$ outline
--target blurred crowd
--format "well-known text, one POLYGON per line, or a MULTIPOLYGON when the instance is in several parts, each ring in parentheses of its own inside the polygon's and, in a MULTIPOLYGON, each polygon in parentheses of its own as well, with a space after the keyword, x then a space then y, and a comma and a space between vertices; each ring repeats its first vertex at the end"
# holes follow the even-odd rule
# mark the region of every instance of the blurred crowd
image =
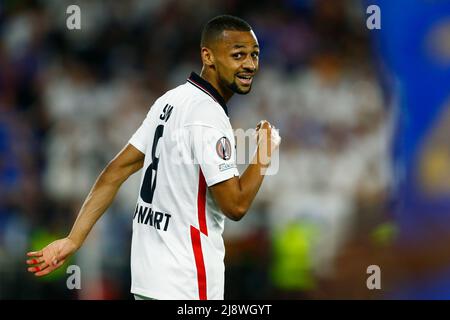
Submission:
POLYGON ((371 232, 383 221, 390 174, 388 154, 390 131, 390 119, 377 80, 368 31, 365 27, 365 11, 360 1, 293 0, 275 1, 196 1, 192 0, 72 1, 59 0, 13 1, 5 0, 0 8, 0 298, 37 298, 130 299, 129 257, 132 216, 139 184, 139 172, 125 183, 113 205, 95 227, 84 246, 70 262, 82 268, 82 290, 67 291, 65 270, 54 276, 38 280, 26 273, 25 253, 68 233, 84 198, 101 170, 125 144, 140 124, 155 99, 166 91, 184 82, 191 71, 200 72, 199 42, 202 25, 213 16, 224 13, 237 15, 247 20, 253 27, 261 45, 260 70, 250 95, 233 97, 229 104, 231 122, 234 128, 253 129, 261 119, 268 119, 279 129, 282 139, 278 174, 267 177, 249 214, 240 222, 227 221, 224 235, 227 247, 226 298, 307 298, 320 289, 321 279, 331 278, 336 274, 335 258, 350 239, 371 232), (66 7, 76 3, 81 9, 81 30, 68 30, 66 7))

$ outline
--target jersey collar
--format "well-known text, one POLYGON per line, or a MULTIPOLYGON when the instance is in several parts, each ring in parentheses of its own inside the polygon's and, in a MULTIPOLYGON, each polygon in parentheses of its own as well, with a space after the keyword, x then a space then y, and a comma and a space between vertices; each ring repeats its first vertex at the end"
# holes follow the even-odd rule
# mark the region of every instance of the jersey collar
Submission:
POLYGON ((205 93, 212 97, 215 101, 221 105, 223 109, 227 116, 228 116, 228 111, 227 106, 224 99, 223 98, 215 88, 207 81, 194 72, 192 72, 187 80, 190 83, 205 93))

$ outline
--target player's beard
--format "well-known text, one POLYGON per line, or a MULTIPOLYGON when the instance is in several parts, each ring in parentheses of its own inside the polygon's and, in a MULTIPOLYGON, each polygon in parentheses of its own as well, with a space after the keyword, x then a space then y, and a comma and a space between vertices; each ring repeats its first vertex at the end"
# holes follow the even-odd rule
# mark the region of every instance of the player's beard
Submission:
POLYGON ((230 84, 227 87, 235 93, 243 95, 248 94, 251 90, 251 85, 249 86, 247 91, 242 91, 244 90, 240 89, 235 80, 230 84))

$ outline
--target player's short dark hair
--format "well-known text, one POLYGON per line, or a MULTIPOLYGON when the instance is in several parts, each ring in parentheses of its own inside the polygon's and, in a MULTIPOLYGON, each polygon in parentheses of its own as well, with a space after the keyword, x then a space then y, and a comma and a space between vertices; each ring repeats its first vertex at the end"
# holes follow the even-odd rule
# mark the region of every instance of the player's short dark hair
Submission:
POLYGON ((235 16, 229 15, 221 15, 215 17, 207 22, 203 29, 201 37, 201 47, 208 46, 219 38, 224 30, 233 31, 251 31, 252 29, 248 23, 242 19, 235 16))

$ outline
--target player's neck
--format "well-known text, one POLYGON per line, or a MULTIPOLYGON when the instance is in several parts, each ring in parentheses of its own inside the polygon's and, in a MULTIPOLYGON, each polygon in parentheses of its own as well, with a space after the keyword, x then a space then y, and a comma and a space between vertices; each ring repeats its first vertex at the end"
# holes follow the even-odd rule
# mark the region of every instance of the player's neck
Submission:
POLYGON ((223 98, 226 103, 228 103, 228 102, 234 93, 230 90, 227 88, 222 88, 219 84, 218 78, 217 78, 216 74, 213 73, 204 68, 202 68, 200 75, 203 79, 209 82, 218 92, 223 98))

